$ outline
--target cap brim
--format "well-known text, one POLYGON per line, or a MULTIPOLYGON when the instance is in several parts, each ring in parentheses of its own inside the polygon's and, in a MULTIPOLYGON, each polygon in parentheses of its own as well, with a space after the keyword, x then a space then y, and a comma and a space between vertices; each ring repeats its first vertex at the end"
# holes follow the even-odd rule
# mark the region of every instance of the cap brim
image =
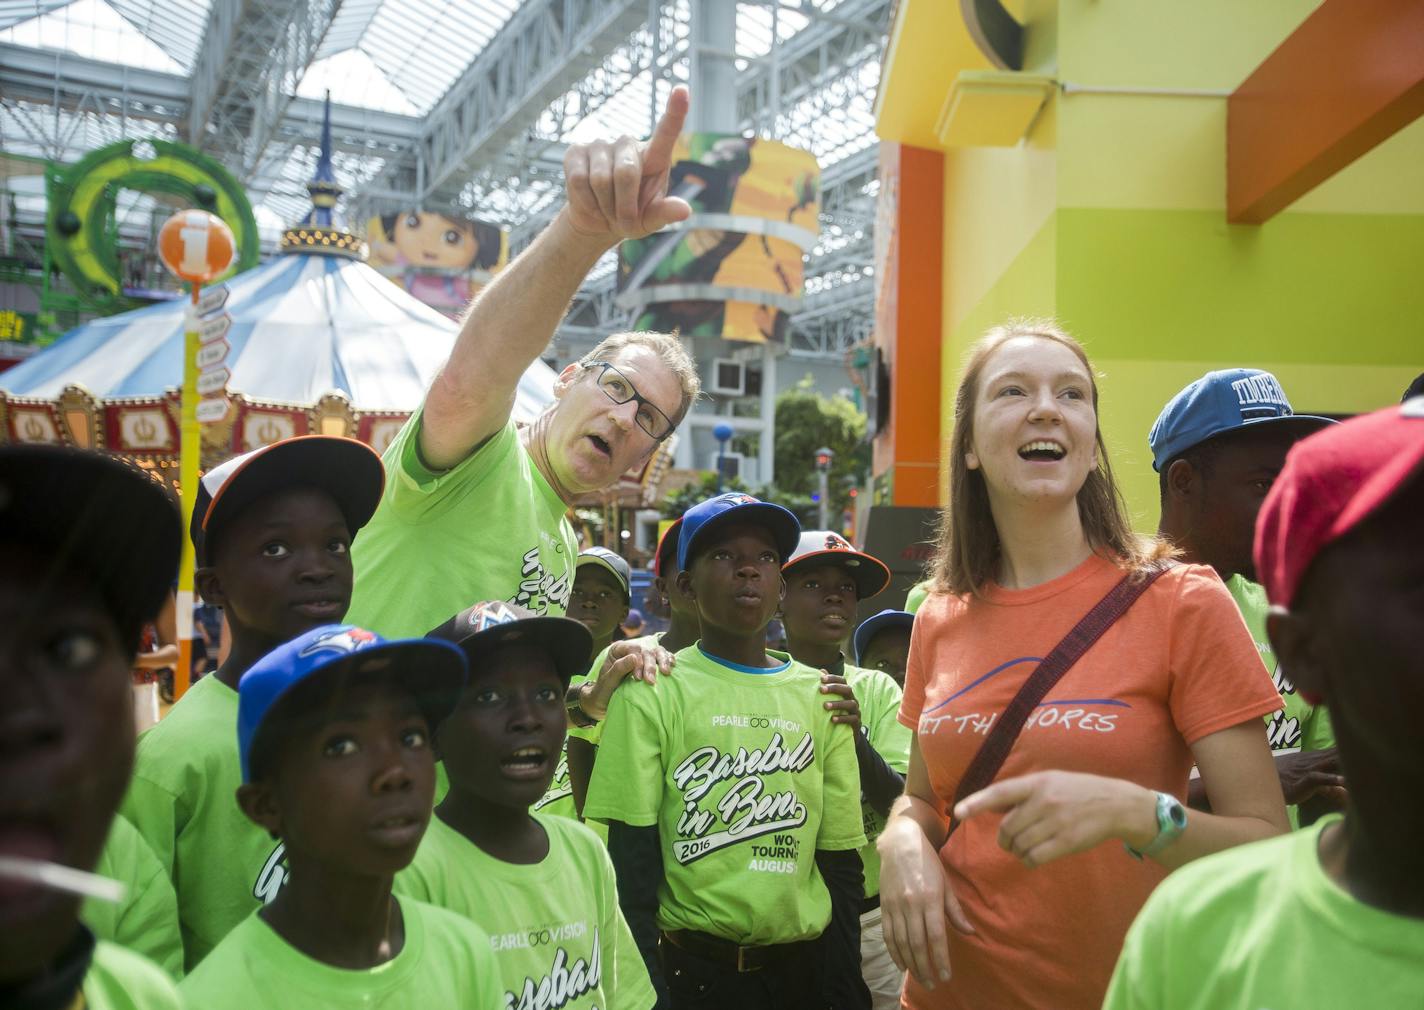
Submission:
POLYGON ((768 502, 755 501, 729 508, 703 523, 685 546, 679 542, 679 569, 686 569, 713 533, 727 525, 742 523, 765 526, 770 529, 783 562, 793 554, 800 541, 801 525, 796 516, 784 507, 768 502))
POLYGON ((499 624, 457 640, 451 639, 465 654, 469 661, 472 676, 478 673, 478 666, 490 653, 507 644, 516 643, 530 644, 549 652, 561 681, 566 685, 573 676, 584 673, 589 666, 593 640, 590 631, 581 623, 568 617, 540 616, 499 624))
POLYGON ((842 550, 822 550, 801 555, 783 565, 783 575, 789 575, 799 569, 819 565, 837 564, 846 567, 856 582, 858 599, 865 600, 876 596, 889 586, 892 577, 888 567, 876 557, 861 552, 842 550))
POLYGON ((881 631, 890 627, 903 627, 909 630, 913 625, 914 615, 901 611, 882 611, 864 621, 855 631, 852 644, 856 663, 859 664, 863 653, 870 640, 881 631))
POLYGON ((100 452, 45 445, 15 445, 0 451, 0 519, 6 535, 51 553, 50 564, 79 570, 93 577, 122 625, 150 620, 158 613, 178 573, 182 538, 181 517, 170 495, 156 480, 123 461, 100 452))
POLYGON ((296 680, 271 699, 251 734, 251 742, 243 760, 243 782, 249 782, 253 758, 270 744, 264 731, 275 719, 285 715, 295 696, 306 694, 333 680, 344 677, 364 682, 390 682, 406 690, 413 696, 432 733, 454 710, 464 690, 467 679, 466 665, 458 647, 442 641, 421 638, 387 641, 341 656, 296 680))
POLYGON ((208 562, 203 544, 209 531, 220 529, 254 502, 269 493, 294 487, 316 487, 334 498, 353 538, 375 512, 384 488, 384 467, 379 456, 369 446, 357 440, 333 436, 301 436, 271 444, 228 477, 216 495, 212 497, 203 515, 194 515, 193 528, 200 564, 208 562))

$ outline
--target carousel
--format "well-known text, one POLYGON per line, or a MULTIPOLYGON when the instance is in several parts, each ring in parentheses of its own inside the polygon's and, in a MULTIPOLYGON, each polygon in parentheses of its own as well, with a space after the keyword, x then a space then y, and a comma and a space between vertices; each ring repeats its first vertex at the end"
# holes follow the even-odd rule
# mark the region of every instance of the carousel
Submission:
MULTIPOLYGON (((458 324, 413 297, 365 263, 365 243, 335 224, 334 208, 341 191, 332 172, 328 126, 316 175, 308 187, 314 206, 306 219, 284 233, 279 257, 227 280, 227 395, 231 405, 222 420, 203 424, 201 466, 205 470, 228 458, 284 438, 311 433, 354 437, 382 451, 414 410, 453 346, 458 324)), ((0 441, 54 443, 101 449, 129 457, 175 485, 180 465, 180 418, 186 299, 176 299, 82 324, 50 347, 0 375, 0 441)), ((513 412, 516 422, 530 422, 553 401, 554 370, 537 359, 521 379, 513 412)))

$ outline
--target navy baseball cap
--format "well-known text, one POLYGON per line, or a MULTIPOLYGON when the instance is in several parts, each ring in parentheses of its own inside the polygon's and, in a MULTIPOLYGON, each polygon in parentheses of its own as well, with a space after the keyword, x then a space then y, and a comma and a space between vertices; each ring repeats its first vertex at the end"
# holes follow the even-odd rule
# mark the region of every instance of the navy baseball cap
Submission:
POLYGON ((502 601, 485 601, 467 608, 428 633, 427 637, 453 643, 460 648, 468 660, 472 671, 477 672, 479 659, 501 646, 513 642, 526 642, 544 649, 552 659, 559 677, 567 684, 573 676, 588 671, 593 642, 591 634, 585 625, 571 618, 537 614, 523 607, 502 601))
POLYGON ((798 569, 818 565, 836 564, 844 566, 851 574, 856 584, 858 599, 868 599, 882 592, 891 582, 891 573, 883 562, 871 555, 858 551, 839 534, 825 529, 801 532, 796 549, 783 565, 783 574, 788 576, 798 569))
POLYGON ((1222 433, 1262 424, 1291 425, 1299 429, 1299 436, 1303 437, 1335 422, 1330 418, 1295 414, 1278 381, 1271 373, 1259 369, 1237 368, 1210 372, 1190 384, 1171 399, 1155 422, 1149 434, 1154 470, 1161 471, 1166 464, 1190 448, 1222 433))
POLYGON ((687 510, 683 517, 678 542, 677 560, 679 570, 686 570, 699 547, 707 542, 710 534, 730 523, 746 523, 765 527, 770 531, 783 561, 796 549, 800 535, 800 524, 796 516, 784 507, 763 501, 743 493, 725 493, 704 501, 687 510))
POLYGON ((337 436, 305 435, 279 441, 230 459, 209 471, 200 479, 189 531, 199 565, 208 565, 207 539, 260 497, 292 487, 311 486, 327 492, 335 500, 347 523, 351 537, 373 516, 384 489, 385 474, 381 457, 369 446, 356 440, 337 436))
POLYGON ((243 782, 251 782, 253 757, 269 745, 263 728, 299 686, 314 684, 338 674, 386 680, 409 690, 433 731, 454 709, 467 681, 467 663, 463 651, 452 644, 427 638, 388 640, 371 631, 350 625, 327 625, 311 630, 271 651, 245 672, 240 680, 237 730, 243 782))
POLYGON ((860 663, 864 652, 873 637, 885 628, 902 627, 908 631, 913 627, 914 615, 906 611, 887 609, 876 614, 862 622, 853 635, 853 650, 856 664, 860 663))
POLYGON ((607 548, 599 546, 587 548, 579 553, 576 562, 576 570, 587 565, 596 565, 612 574, 623 590, 626 602, 631 599, 631 570, 627 561, 615 552, 607 548))

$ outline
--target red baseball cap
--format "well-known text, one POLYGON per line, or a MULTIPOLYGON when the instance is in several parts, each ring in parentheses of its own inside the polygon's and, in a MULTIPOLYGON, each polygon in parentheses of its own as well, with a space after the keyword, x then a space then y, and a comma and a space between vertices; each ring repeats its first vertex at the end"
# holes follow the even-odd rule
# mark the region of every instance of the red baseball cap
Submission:
POLYGON ((1424 396, 1391 408, 1363 415, 1325 429, 1294 444, 1258 515, 1254 552, 1256 571, 1272 603, 1289 607, 1310 564, 1324 548, 1360 524, 1389 501, 1402 486, 1424 468, 1424 396))

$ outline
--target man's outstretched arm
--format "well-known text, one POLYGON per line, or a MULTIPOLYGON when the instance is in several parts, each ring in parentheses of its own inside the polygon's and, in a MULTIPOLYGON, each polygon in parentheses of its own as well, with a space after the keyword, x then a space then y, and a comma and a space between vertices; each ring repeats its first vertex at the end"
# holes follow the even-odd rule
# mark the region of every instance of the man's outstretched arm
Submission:
POLYGON ((687 89, 675 88, 651 140, 642 144, 629 138, 569 147, 564 160, 567 204, 538 238, 479 295, 464 321, 448 361, 434 379, 425 403, 418 445, 425 464, 437 470, 455 466, 508 421, 520 377, 551 339, 571 300, 600 255, 626 238, 640 238, 689 216, 690 208, 684 200, 666 195, 673 148, 685 120, 689 101, 687 89))

